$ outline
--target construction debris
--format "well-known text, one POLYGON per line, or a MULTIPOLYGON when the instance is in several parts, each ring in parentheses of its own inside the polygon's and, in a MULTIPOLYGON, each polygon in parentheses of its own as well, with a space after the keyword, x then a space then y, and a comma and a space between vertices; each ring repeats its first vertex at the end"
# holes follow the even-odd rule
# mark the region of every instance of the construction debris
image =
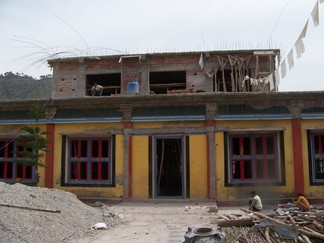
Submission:
POLYGON ((261 212, 254 212, 241 208, 242 214, 218 215, 213 223, 221 227, 226 234, 229 242, 245 242, 249 243, 260 242, 264 242, 268 243, 275 242, 324 242, 324 211, 314 209, 309 212, 304 212, 293 207, 285 209, 279 208, 271 214, 267 215, 261 212))

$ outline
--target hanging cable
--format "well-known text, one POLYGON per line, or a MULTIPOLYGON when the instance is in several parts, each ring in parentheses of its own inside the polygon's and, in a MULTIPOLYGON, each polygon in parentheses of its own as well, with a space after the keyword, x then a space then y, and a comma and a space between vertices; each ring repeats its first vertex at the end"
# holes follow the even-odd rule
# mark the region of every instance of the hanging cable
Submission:
POLYGON ((280 19, 283 13, 287 6, 290 1, 291 0, 287 0, 286 4, 285 4, 280 13, 278 17, 275 25, 273 31, 272 31, 270 36, 268 40, 269 46, 270 49, 270 41, 274 32, 276 29, 280 19))

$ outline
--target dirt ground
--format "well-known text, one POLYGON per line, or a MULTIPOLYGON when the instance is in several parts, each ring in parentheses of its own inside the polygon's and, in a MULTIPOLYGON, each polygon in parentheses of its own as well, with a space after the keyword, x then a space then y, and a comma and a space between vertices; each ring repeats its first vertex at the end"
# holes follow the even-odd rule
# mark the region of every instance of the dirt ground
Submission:
MULTIPOLYGON (((101 202, 97 202, 91 206, 80 201, 74 194, 61 190, 27 186, 17 183, 12 185, 0 182, 0 243, 37 242, 55 243, 59 242, 84 243, 118 242, 149 243, 160 242, 173 243, 184 242, 188 227, 207 227, 211 228, 215 227, 215 217, 217 213, 209 210, 215 208, 215 203, 209 201, 199 202, 182 201, 177 202, 165 200, 161 201, 139 202, 131 201, 108 205, 101 202), (106 223, 107 229, 96 230, 92 227, 98 223, 106 223)), ((218 214, 243 213, 237 208, 218 208, 218 214)))
MULTIPOLYGON (((98 235, 76 241, 74 242, 89 243, 117 242, 122 243, 130 242, 139 243, 148 242, 152 243, 154 242, 177 243, 184 242, 186 233, 189 227, 214 227, 216 226, 212 223, 215 216, 215 212, 210 212, 210 207, 214 207, 214 203, 209 202, 187 203, 183 202, 179 203, 169 202, 152 202, 148 203, 130 202, 124 202, 110 207, 110 209, 123 217, 123 223, 115 227, 112 227, 99 233, 98 235)), ((220 208, 218 213, 243 213, 237 208, 220 208)))

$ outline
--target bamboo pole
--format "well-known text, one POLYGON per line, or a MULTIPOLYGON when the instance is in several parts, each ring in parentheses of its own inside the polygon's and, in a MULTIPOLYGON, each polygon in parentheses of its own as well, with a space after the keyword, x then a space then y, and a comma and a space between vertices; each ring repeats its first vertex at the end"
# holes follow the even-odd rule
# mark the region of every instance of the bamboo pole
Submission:
POLYGON ((266 227, 265 232, 265 238, 268 243, 271 243, 269 232, 269 227, 266 227))
POLYGON ((26 206, 12 204, 4 203, 0 203, 0 206, 16 208, 29 210, 40 211, 54 213, 61 213, 61 210, 56 210, 41 208, 26 206))
MULTIPOLYGON (((302 233, 307 236, 313 237, 324 240, 324 235, 312 230, 307 228, 305 229, 300 227, 292 226, 293 227, 300 231, 302 233)), ((284 225, 288 225, 282 222, 265 215, 263 213, 251 211, 243 208, 240 209, 244 212, 251 213, 252 213, 257 216, 261 218, 263 218, 268 219, 268 220, 277 224, 284 225)))

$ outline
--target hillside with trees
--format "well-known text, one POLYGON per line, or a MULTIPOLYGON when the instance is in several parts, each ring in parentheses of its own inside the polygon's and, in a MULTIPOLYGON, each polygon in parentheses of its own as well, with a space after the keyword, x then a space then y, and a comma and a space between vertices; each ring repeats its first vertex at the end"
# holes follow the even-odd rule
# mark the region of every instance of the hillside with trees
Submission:
POLYGON ((42 75, 39 80, 34 78, 34 77, 26 75, 22 73, 14 73, 10 71, 0 75, 0 100, 4 100, 13 99, 17 100, 24 99, 50 98, 51 94, 52 79, 52 75, 42 75))

